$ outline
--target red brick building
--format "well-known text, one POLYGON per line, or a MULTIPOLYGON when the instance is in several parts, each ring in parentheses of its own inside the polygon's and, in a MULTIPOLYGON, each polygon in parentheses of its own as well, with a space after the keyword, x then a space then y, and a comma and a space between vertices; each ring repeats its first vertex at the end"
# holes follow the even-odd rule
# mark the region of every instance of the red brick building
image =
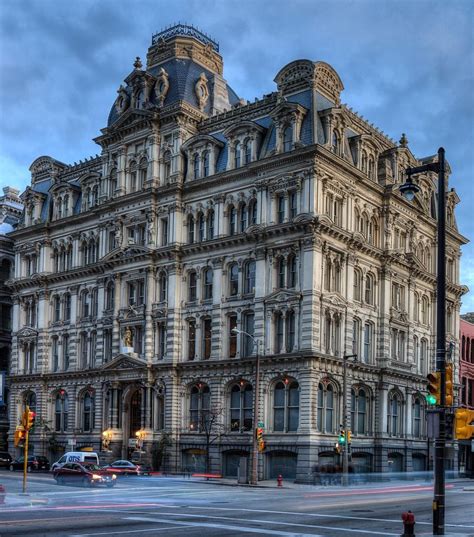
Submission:
MULTIPOLYGON (((459 376, 459 382, 461 386, 459 402, 459 406, 468 407, 474 409, 474 323, 461 318, 460 323, 460 336, 461 346, 459 376)), ((471 450, 471 440, 459 441, 459 456, 460 470, 470 475, 474 475, 474 454, 471 450)))

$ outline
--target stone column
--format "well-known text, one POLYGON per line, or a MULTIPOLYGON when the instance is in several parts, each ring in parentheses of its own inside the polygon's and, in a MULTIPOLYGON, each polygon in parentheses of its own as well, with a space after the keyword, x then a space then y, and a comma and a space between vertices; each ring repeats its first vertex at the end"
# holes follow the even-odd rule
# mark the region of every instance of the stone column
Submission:
POLYGON ((153 341, 153 330, 152 309, 152 305, 154 301, 156 282, 154 269, 148 268, 146 274, 146 304, 145 317, 144 352, 147 363, 151 364, 154 356, 153 341))
POLYGON ((126 191, 126 166, 127 150, 127 146, 122 145, 119 149, 117 177, 118 179, 118 188, 116 194, 123 195, 126 191))

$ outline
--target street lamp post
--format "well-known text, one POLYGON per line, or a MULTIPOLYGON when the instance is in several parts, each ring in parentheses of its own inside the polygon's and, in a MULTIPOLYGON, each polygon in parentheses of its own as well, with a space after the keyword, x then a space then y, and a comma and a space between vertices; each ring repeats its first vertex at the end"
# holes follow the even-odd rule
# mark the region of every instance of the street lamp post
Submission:
POLYGON ((352 354, 350 355, 344 355, 343 358, 343 425, 344 437, 343 460, 343 485, 347 487, 348 481, 349 457, 349 445, 348 441, 349 439, 348 428, 349 422, 348 418, 347 397, 347 361, 351 358, 357 359, 357 354, 352 354))
POLYGON ((236 334, 241 334, 251 338, 256 349, 255 370, 255 387, 254 400, 253 417, 252 458, 252 462, 250 482, 253 486, 258 484, 258 444, 257 435, 259 403, 259 393, 260 371, 260 362, 259 343, 261 342, 252 335, 245 331, 233 328, 232 332, 236 334))
POLYGON ((446 268, 445 264, 446 236, 446 218, 445 207, 446 203, 445 166, 445 150, 441 147, 438 151, 438 161, 421 166, 406 169, 407 181, 399 187, 401 192, 410 202, 420 189, 417 184, 412 181, 412 175, 429 171, 436 172, 438 176, 437 207, 437 312, 436 335, 436 368, 440 375, 439 430, 434 442, 435 446, 434 473, 433 526, 433 535, 444 535, 445 531, 445 456, 446 434, 446 309, 446 268))

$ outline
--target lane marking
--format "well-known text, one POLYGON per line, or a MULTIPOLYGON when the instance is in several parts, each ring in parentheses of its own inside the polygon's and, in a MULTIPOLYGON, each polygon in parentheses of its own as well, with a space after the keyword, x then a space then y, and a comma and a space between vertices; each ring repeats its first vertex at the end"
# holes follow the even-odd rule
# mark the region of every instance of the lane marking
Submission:
MULTIPOLYGON (((250 522, 260 524, 297 527, 312 529, 320 529, 339 530, 344 533, 357 533, 387 536, 394 536, 399 537, 400 533, 391 533, 376 531, 353 529, 331 526, 326 526, 309 524, 295 523, 280 521, 274 521, 263 519, 246 519, 246 522, 250 522)), ((214 516, 210 515, 196 515, 181 513, 169 513, 163 512, 162 515, 169 516, 177 516, 185 518, 190 517, 195 518, 230 521, 242 522, 240 518, 214 516)), ((159 520, 145 517, 126 517, 130 520, 144 520, 146 519, 150 521, 159 522, 159 520)), ((277 535, 296 535, 286 532, 279 532, 277 533, 271 533, 277 535)), ((264 530, 262 533, 268 532, 269 533, 276 531, 274 530, 264 530)), ((236 528, 232 526, 231 528, 241 530, 241 527, 236 528)), ((183 523, 183 521, 175 521, 175 523, 183 523)), ((307 535, 298 533, 297 535, 307 535)), ((194 523, 199 526, 199 523, 194 523)))
MULTIPOLYGON (((255 509, 224 507, 189 506, 186 507, 189 509, 197 509, 218 511, 231 511, 274 514, 289 515, 323 518, 333 518, 355 520, 363 520, 385 522, 391 522, 400 524, 400 519, 393 520, 389 519, 383 519, 372 517, 360 517, 345 515, 326 514, 306 513, 302 512, 280 511, 259 509, 255 509)), ((450 524, 446 523, 445 526, 465 528, 474 528, 474 526, 459 524, 450 524)), ((416 523, 419 524, 432 525, 432 522, 421 522, 417 521, 416 523)))
MULTIPOLYGON (((212 523, 188 522, 171 520, 165 520, 160 521, 164 523, 172 523, 188 527, 208 528, 228 530, 238 533, 258 533, 266 535, 277 535, 287 537, 323 537, 325 536, 314 534, 298 533, 288 532, 276 530, 255 528, 243 526, 238 526, 222 524, 212 523)), ((138 521, 160 522, 159 520, 143 517, 128 517, 126 519, 138 521)), ((399 536, 399 534, 378 534, 381 535, 395 535, 399 536)), ((79 537, 85 537, 84 535, 79 537)))
POLYGON ((75 534, 71 534, 67 537, 88 537, 104 535, 111 535, 126 534, 135 533, 152 532, 156 532, 167 531, 172 529, 176 529, 183 530, 186 528, 181 525, 179 526, 174 526, 162 528, 150 528, 138 530, 131 530, 121 531, 107 532, 87 533, 75 534))

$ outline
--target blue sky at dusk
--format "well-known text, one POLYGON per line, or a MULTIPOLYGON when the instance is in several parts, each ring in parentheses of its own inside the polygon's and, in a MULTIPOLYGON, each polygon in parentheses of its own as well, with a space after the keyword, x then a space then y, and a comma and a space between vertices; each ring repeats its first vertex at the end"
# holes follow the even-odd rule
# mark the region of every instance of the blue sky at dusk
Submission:
MULTIPOLYGON (((474 155, 474 2, 470 0, 295 0, 289 1, 161 0, 0 0, 0 185, 24 189, 29 182, 29 166, 39 155, 48 155, 69 164, 101 151, 92 140, 104 126, 118 87, 130 72, 136 55, 145 60, 152 34, 178 21, 195 25, 219 42, 224 61, 224 77, 240 97, 252 100, 276 89, 273 79, 281 67, 293 60, 303 58, 326 61, 336 69, 346 87, 341 99, 396 141, 406 131, 410 149, 418 158, 433 154, 443 145, 453 172, 450 181, 462 200, 456 212, 460 232, 468 238, 474 237, 474 155)), ((462 312, 474 311, 474 243, 463 248, 461 281, 473 290, 463 298, 462 312)))

